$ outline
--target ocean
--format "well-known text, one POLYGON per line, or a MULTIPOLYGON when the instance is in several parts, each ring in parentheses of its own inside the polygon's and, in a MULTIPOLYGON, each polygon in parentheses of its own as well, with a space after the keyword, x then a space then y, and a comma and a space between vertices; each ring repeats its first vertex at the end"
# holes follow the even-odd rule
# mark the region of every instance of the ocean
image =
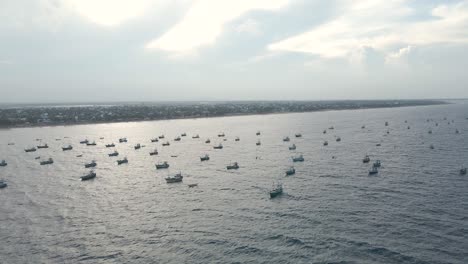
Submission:
POLYGON ((458 174, 462 166, 468 166, 468 101, 459 101, 453 104, 383 109, 349 110, 160 121, 10 129, 0 130, 0 160, 5 159, 9 165, 0 168, 0 179, 7 181, 8 187, 0 190, 0 263, 461 263, 468 263, 468 176, 458 174), (88 172, 84 164, 96 159, 96 179, 81 182, 79 178, 88 172), (272 200, 269 195, 272 183, 277 181, 283 182, 284 194, 272 200), (184 175, 183 182, 168 184, 164 178, 179 172, 184 175), (377 175, 368 176, 369 167, 376 160, 381 160, 382 165, 377 175), (114 149, 103 146, 114 141, 120 157, 107 157, 114 149), (23 149, 45 143, 50 147, 27 153, 23 149), (156 170, 155 164, 166 160, 170 165, 169 169, 156 170), (85 139, 96 141, 97 147, 78 144, 85 139), (226 166, 233 162, 239 162, 239 170, 227 170, 226 166), (296 175, 285 176, 285 172, 292 164, 296 170, 296 175), (302 154, 306 161, 293 163, 291 157, 302 154), (155 144, 149 140, 162 134, 167 138, 155 144), (54 158, 54 164, 40 166, 39 161, 54 158), (128 157, 129 164, 117 165, 115 160, 128 157), (62 151, 61 146, 73 145, 73 151, 62 151), (185 132, 187 136, 175 143, 174 138, 185 132), (199 157, 209 153, 210 160, 201 162, 199 157), (365 155, 370 155, 371 163, 361 162, 365 155), (128 137, 128 143, 118 143, 120 137, 128 137), (225 147, 221 150, 213 149, 219 142, 225 147), (287 148, 293 143, 298 147, 294 152, 287 148), (153 156, 148 154, 156 148, 160 154, 153 156), (144 145, 140 150, 133 149, 136 143, 144 145), (284 136, 290 136, 291 142, 283 142, 284 136), (164 140, 170 141, 170 146, 162 147, 164 140), (221 132, 225 133, 225 139, 217 136, 221 132), (199 140, 191 137, 200 134, 199 140))

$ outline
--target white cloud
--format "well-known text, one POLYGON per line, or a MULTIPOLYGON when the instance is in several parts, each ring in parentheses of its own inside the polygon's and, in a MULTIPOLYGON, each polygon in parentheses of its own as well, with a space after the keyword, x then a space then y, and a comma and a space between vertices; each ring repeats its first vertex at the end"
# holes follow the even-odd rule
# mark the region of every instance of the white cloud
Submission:
POLYGON ((189 53, 202 46, 211 44, 215 42, 217 38, 222 32, 225 23, 232 21, 250 11, 255 10, 268 10, 272 11, 280 9, 288 4, 288 0, 239 0, 235 1, 227 0, 199 0, 194 3, 182 20, 159 38, 153 40, 145 46, 149 49, 158 49, 172 52, 183 53, 189 53))
POLYGON ((413 48, 412 46, 408 46, 398 50, 397 52, 391 53, 386 56, 385 61, 386 64, 399 64, 403 62, 406 62, 407 60, 408 55, 410 54, 413 48))
POLYGON ((247 19, 235 27, 236 32, 241 33, 247 33, 253 35, 258 35, 261 33, 260 29, 259 24, 256 20, 252 19, 248 18, 250 19, 247 19))
POLYGON ((468 1, 463 1, 455 4, 438 6, 431 11, 431 20, 421 21, 409 20, 413 10, 406 5, 406 1, 402 0, 389 1, 385 0, 360 0, 358 1, 345 1, 349 4, 344 8, 343 15, 335 19, 306 32, 269 45, 267 50, 307 53, 314 54, 324 58, 345 57, 349 58, 363 47, 368 47, 387 54, 394 52, 394 47, 402 47, 443 43, 468 43, 468 1))
MULTIPOLYGON (((136 18, 144 14, 148 7, 155 3, 148 0, 65 0, 69 3, 71 8, 81 16, 84 17, 92 22, 101 26, 116 26, 130 19, 136 18)), ((163 1, 155 1, 159 3, 163 1)))

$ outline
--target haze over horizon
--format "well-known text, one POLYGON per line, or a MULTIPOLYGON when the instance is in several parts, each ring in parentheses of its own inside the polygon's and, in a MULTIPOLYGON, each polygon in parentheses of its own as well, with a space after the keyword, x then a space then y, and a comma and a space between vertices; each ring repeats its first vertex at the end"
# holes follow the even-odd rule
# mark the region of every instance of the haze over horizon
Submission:
POLYGON ((468 76, 465 72, 468 67, 468 1, 464 0, 393 0, 354 0, 317 1, 311 0, 241 0, 237 1, 217 0, 134 0, 27 0, 21 1, 5 0, 0 2, 0 103, 111 102, 128 101, 283 100, 409 99, 468 98, 468 76))

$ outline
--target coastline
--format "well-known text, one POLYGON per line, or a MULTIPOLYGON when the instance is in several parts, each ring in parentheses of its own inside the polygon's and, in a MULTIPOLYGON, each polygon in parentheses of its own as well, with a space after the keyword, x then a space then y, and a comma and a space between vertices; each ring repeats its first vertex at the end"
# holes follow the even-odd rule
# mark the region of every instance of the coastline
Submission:
MULTIPOLYGON (((0 126, 0 130, 6 130, 18 128, 37 128, 56 127, 60 126, 64 127, 69 126, 106 124, 138 122, 161 121, 186 119, 215 118, 224 117, 247 116, 262 115, 285 114, 317 112, 351 110, 359 110, 374 109, 391 108, 412 107, 451 104, 450 102, 438 100, 412 100, 408 101, 404 100, 391 100, 387 101, 380 101, 383 103, 379 105, 365 106, 356 104, 364 101, 334 101, 332 102, 345 103, 355 103, 351 106, 327 107, 310 110, 300 111, 291 111, 285 110, 281 111, 261 112, 235 112, 220 114, 214 113, 210 113, 200 117, 200 114, 194 115, 175 116, 164 118, 140 118, 121 120, 100 120, 96 121, 86 120, 74 122, 58 122, 36 123, 28 123, 5 126, 0 126), (405 104, 400 104, 403 102, 409 102, 405 104), (392 102, 397 104, 388 104, 392 102)), ((132 107, 138 107, 138 105, 132 105, 132 107)), ((118 106, 119 107, 126 107, 126 105, 118 106)), ((39 108, 47 110, 49 108, 39 108)))

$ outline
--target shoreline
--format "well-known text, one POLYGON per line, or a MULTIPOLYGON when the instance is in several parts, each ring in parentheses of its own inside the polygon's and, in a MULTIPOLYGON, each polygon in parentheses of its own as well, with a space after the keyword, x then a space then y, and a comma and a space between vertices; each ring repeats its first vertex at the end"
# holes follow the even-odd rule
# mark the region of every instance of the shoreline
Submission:
MULTIPOLYGON (((399 105, 388 105, 372 106, 346 107, 326 108, 303 111, 280 111, 264 112, 260 113, 256 112, 244 113, 236 113, 218 114, 220 115, 215 114, 204 116, 187 116, 164 118, 125 120, 120 120, 110 121, 106 120, 100 121, 67 122, 61 123, 48 123, 28 124, 24 124, 9 126, 0 126, 0 130, 6 130, 22 128, 38 128, 59 127, 63 127, 85 125, 96 125, 105 124, 124 123, 141 122, 164 121, 187 119, 215 118, 226 117, 265 115, 284 114, 310 113, 315 112, 335 111, 356 110, 382 109, 389 108, 416 107, 423 106, 442 105, 451 104, 451 102, 435 100, 419 100, 418 103, 399 105)), ((403 100, 393 100, 391 101, 383 101, 386 102, 406 102, 403 100)), ((342 101, 345 102, 355 102, 353 101, 342 101)))

